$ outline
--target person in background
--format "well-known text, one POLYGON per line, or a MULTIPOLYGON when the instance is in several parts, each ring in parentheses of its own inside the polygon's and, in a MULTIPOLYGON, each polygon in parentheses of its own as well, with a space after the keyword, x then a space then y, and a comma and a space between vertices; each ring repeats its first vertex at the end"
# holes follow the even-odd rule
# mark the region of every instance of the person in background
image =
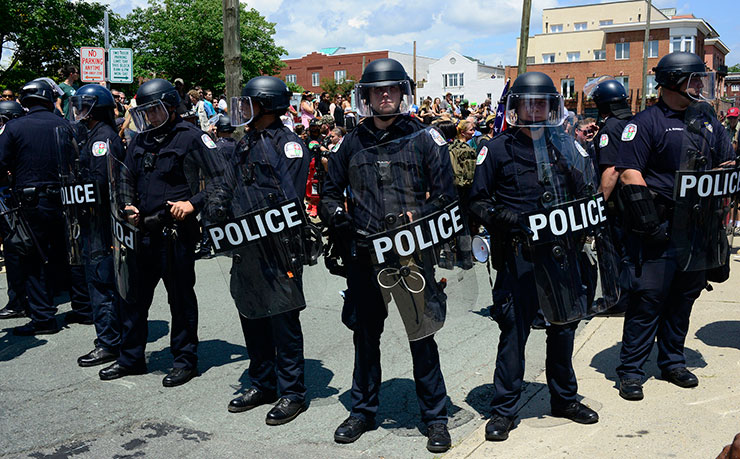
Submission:
POLYGON ((58 85, 63 90, 64 94, 56 100, 56 107, 63 115, 65 119, 70 119, 69 99, 79 87, 78 81, 79 77, 79 69, 74 65, 66 65, 61 68, 59 72, 64 81, 58 85))
POLYGON ((301 123, 304 127, 304 128, 308 129, 310 121, 315 118, 315 111, 314 106, 312 102, 314 94, 309 91, 304 91, 302 95, 298 113, 301 119, 301 123))

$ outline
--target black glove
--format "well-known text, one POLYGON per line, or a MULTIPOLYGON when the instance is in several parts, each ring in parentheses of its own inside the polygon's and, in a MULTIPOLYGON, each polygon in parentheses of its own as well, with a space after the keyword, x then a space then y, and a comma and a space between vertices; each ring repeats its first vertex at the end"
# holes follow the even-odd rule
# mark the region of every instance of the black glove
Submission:
POLYGON ((329 226, 335 231, 339 232, 350 231, 352 228, 352 222, 351 217, 344 211, 338 208, 331 217, 329 222, 329 226))
POLYGON ((519 218, 517 213, 502 205, 498 205, 488 210, 489 216, 488 221, 489 225, 503 231, 511 231, 518 228, 519 218))

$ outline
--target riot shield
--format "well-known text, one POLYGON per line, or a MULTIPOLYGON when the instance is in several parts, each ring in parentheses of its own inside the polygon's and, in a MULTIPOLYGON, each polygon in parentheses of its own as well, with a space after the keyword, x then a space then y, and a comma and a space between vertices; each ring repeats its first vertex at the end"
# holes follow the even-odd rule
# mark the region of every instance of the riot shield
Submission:
POLYGON ((132 172, 112 154, 107 154, 108 166, 110 214, 114 266, 117 290, 123 299, 129 302, 135 302, 138 284, 137 255, 140 239, 140 230, 129 222, 126 206, 135 202, 136 192, 136 184, 132 172))
POLYGON ((434 145, 445 145, 438 133, 430 128, 405 137, 387 142, 353 153, 349 165, 349 175, 355 230, 360 238, 360 249, 368 251, 376 278, 387 307, 393 299, 398 309, 410 341, 422 339, 435 333, 443 326, 446 315, 446 280, 435 278, 435 266, 460 270, 466 257, 470 265, 470 235, 454 190, 452 170, 448 161, 441 161, 440 154, 448 155, 446 148, 438 151, 434 145))
POLYGON ((588 154, 576 145, 574 139, 565 133, 561 126, 531 128, 532 154, 525 152, 523 157, 515 157, 517 184, 523 198, 530 201, 531 210, 523 215, 522 222, 526 232, 526 246, 522 249, 523 256, 517 259, 517 270, 532 270, 540 307, 546 319, 551 323, 562 324, 584 319, 612 307, 619 299, 618 275, 619 257, 613 241, 612 232, 607 220, 605 200, 602 194, 596 192, 596 174, 588 154), (593 301, 599 292, 604 301, 593 301))
POLYGON ((214 163, 205 167, 207 200, 203 217, 216 254, 226 254, 232 256, 230 291, 240 314, 249 319, 263 318, 305 307, 302 285, 303 263, 308 264, 303 242, 308 227, 303 204, 294 190, 283 159, 265 139, 261 137, 246 143, 249 147, 244 160, 235 165, 220 159, 218 152, 206 160, 214 163))
POLYGON ((733 235, 734 214, 729 211, 738 197, 740 172, 735 162, 730 139, 721 127, 717 133, 711 122, 713 116, 702 103, 693 105, 686 110, 680 162, 675 178, 673 199, 674 205, 671 223, 671 240, 675 248, 679 269, 683 271, 700 271, 728 265, 733 235), (733 220, 727 232, 728 218, 733 220))
POLYGON ((61 190, 67 247, 68 261, 70 265, 79 265, 83 264, 82 252, 83 248, 82 233, 83 215, 91 204, 96 205, 94 198, 88 199, 93 192, 90 184, 85 184, 83 179, 84 169, 80 156, 82 147, 86 139, 86 132, 83 126, 76 124, 57 127, 55 131, 61 190))

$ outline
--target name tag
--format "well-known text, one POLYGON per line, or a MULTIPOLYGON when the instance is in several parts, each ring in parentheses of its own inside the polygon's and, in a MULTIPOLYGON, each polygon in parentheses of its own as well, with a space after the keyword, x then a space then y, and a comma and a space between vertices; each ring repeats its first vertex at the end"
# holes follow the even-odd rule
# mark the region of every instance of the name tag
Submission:
POLYGON ((306 225, 305 215, 302 211, 300 202, 296 199, 280 203, 274 207, 263 209, 243 215, 227 222, 207 226, 206 229, 211 237, 215 252, 224 252, 248 245, 266 237, 278 234, 288 230, 306 225))
POLYGON ((408 256, 412 254, 446 242, 463 230, 463 224, 459 204, 454 203, 442 210, 429 215, 396 229, 370 237, 374 257, 378 264, 386 263, 386 257, 390 254, 402 257, 408 256))
POLYGON ((581 199, 527 215, 528 226, 532 231, 532 242, 546 242, 569 233, 573 233, 584 230, 590 227, 597 227, 606 222, 605 203, 603 194, 599 193, 594 197, 581 199))
POLYGON ((84 184, 66 185, 61 187, 62 204, 69 206, 98 202, 96 183, 86 183, 84 184))
POLYGON ((136 249, 136 237, 138 230, 127 222, 118 219, 111 214, 112 226, 114 237, 123 245, 129 249, 135 251, 136 249))
POLYGON ((740 187, 740 169, 735 168, 731 169, 725 169, 695 172, 677 171, 674 192, 674 199, 679 200, 683 198, 689 198, 722 197, 731 195, 737 193, 740 187))

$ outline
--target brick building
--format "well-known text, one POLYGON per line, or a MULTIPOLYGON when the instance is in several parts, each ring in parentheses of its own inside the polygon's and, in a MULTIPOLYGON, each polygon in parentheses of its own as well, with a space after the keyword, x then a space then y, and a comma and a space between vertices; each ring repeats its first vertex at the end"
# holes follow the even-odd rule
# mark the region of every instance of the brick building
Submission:
POLYGON ((740 73, 730 73, 725 77, 724 84, 724 95, 726 99, 732 101, 731 104, 733 106, 740 106, 740 73))
MULTIPOLYGON (((591 79, 604 75, 611 75, 621 82, 627 90, 632 110, 637 112, 642 94, 642 73, 645 24, 648 1, 636 0, 547 9, 543 10, 543 33, 530 37, 527 56, 527 71, 538 71, 548 74, 559 87, 566 100, 567 108, 578 113, 592 116, 597 113, 593 102, 583 97, 582 88, 591 79)), ((651 11, 651 22, 648 47, 648 65, 647 86, 648 104, 655 102, 657 95, 655 79, 652 68, 656 66, 660 58, 673 51, 688 51, 703 56, 709 67, 721 75, 726 72, 724 59, 729 50, 719 39, 719 35, 705 20, 691 16, 675 16, 675 9, 658 9, 653 7, 651 11)), ((514 79, 517 74, 517 67, 506 67, 506 77, 514 79)), ((723 84, 718 82, 718 93, 723 92, 723 84)))
MULTIPOLYGON (((383 58, 392 58, 398 60, 404 67, 409 75, 413 77, 413 55, 385 50, 386 51, 372 51, 357 53, 342 53, 343 48, 333 48, 311 53, 300 58, 282 60, 286 65, 276 76, 288 82, 295 82, 306 90, 321 92, 320 84, 325 78, 333 79, 337 82, 353 78, 359 80, 366 65, 372 61, 383 58)), ((426 75, 430 64, 436 62, 436 59, 417 56, 416 61, 417 79, 422 80, 426 75)))

